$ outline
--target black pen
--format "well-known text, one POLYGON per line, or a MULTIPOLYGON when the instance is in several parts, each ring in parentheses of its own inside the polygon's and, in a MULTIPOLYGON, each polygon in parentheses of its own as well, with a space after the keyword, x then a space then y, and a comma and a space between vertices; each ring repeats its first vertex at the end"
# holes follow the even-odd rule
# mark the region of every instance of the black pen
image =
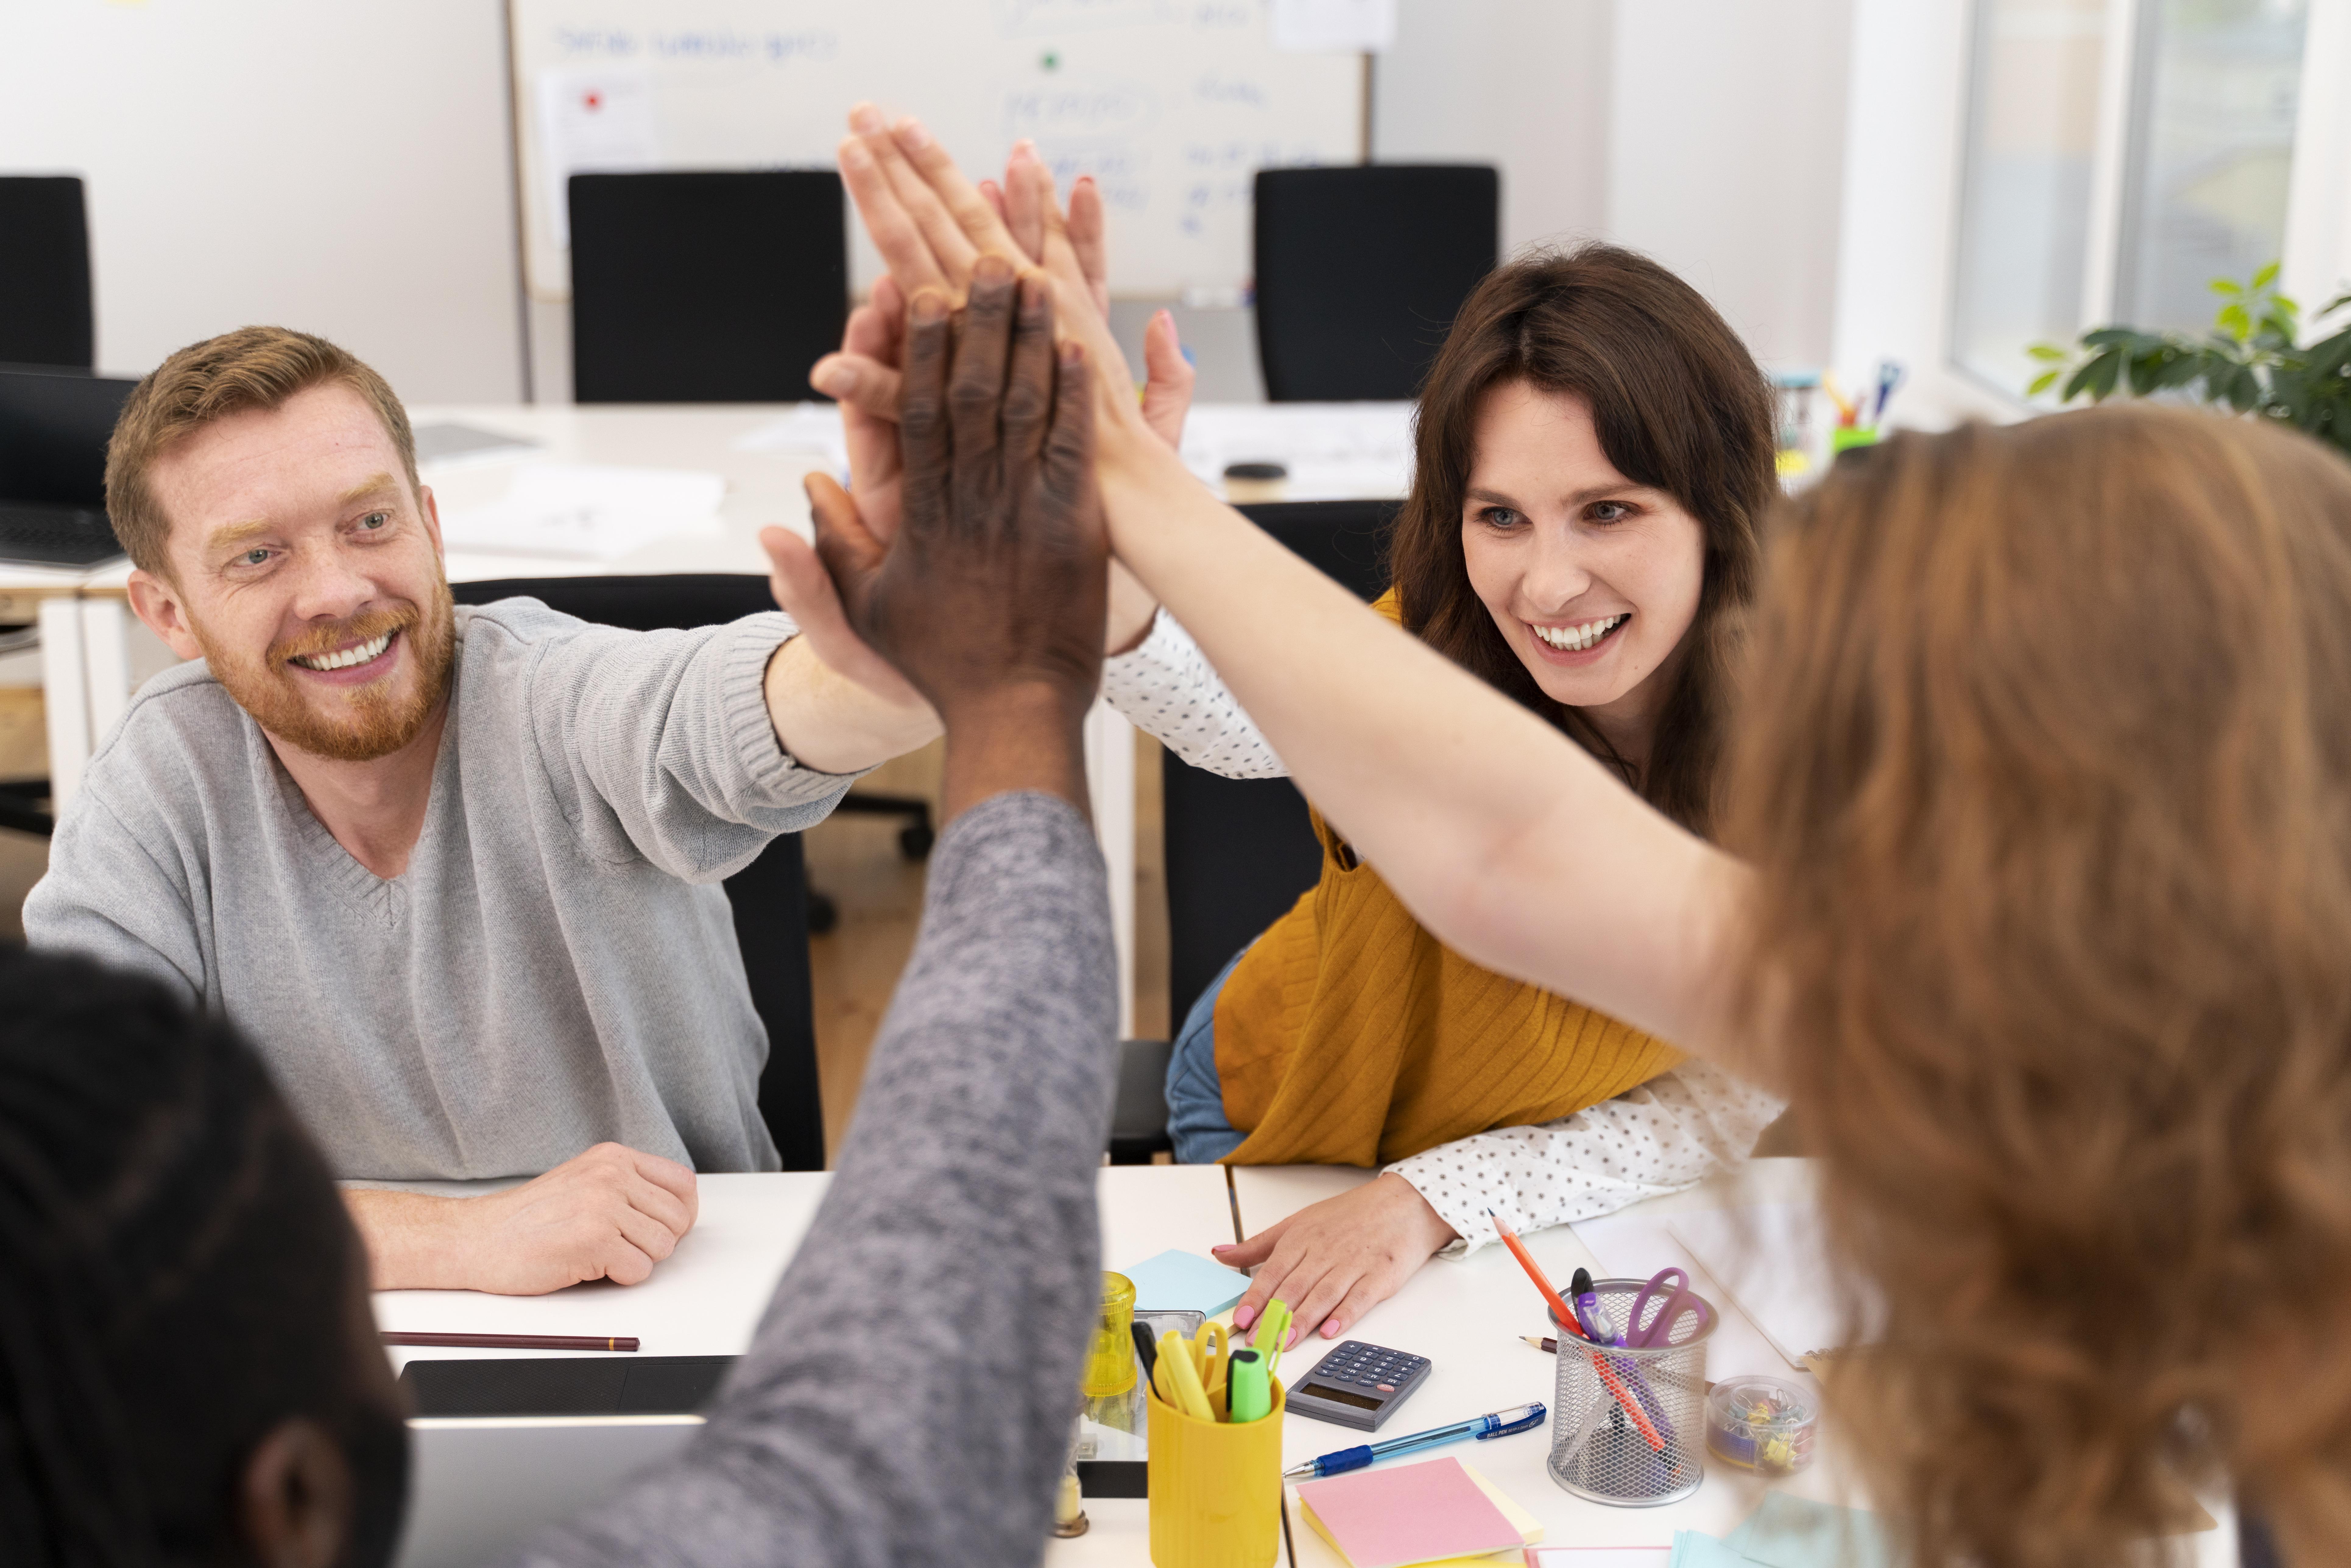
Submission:
POLYGON ((1144 1381, 1146 1386, 1151 1385, 1155 1373, 1156 1343, 1149 1328, 1142 1322, 1131 1322, 1130 1329, 1136 1349, 1144 1381))

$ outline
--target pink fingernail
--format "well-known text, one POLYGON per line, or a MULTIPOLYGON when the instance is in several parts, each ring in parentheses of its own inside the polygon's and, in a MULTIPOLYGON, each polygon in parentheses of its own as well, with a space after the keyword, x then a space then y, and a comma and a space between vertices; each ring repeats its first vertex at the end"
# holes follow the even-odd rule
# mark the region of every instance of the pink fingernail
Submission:
POLYGON ((1327 1339, 1335 1337, 1341 1330, 1341 1325, 1334 1321, 1326 1321, 1322 1329, 1322 1335, 1327 1339))

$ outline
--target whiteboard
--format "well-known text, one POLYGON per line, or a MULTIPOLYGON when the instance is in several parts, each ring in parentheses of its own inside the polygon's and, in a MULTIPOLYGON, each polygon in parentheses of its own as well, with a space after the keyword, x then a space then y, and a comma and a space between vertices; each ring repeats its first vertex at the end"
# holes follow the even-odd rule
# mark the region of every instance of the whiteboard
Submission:
MULTIPOLYGON (((526 274, 535 297, 559 300, 569 293, 563 187, 569 172, 607 170, 830 167, 852 103, 871 99, 891 114, 917 113, 972 177, 998 172, 1015 141, 1033 138, 1063 190, 1081 172, 1097 177, 1110 218, 1113 291, 1131 297, 1230 292, 1246 286, 1251 270, 1251 190, 1256 169, 1360 162, 1365 73, 1360 54, 1278 50, 1270 23, 1280 0, 512 0, 510 7, 526 274)), ((862 290, 881 267, 854 222, 853 284, 862 290)))

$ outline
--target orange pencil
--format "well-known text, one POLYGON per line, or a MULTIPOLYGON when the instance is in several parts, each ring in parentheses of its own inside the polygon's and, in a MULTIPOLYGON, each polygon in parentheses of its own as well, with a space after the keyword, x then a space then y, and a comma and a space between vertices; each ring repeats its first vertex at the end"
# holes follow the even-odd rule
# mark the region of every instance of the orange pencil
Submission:
MULTIPOLYGON (((1538 1289, 1563 1329, 1583 1335, 1581 1322, 1561 1297, 1513 1230, 1489 1209, 1498 1233, 1538 1289)), ((1663 1452, 1665 1442, 1598 1353, 1587 1351, 1598 1375, 1655 1451, 1663 1452)))

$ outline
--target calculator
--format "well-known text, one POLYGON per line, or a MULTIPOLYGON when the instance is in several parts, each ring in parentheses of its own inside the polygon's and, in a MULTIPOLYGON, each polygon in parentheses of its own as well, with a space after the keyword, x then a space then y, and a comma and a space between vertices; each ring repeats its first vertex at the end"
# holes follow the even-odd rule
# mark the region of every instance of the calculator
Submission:
POLYGON ((1352 1340, 1336 1346, 1287 1391, 1287 1408, 1290 1412, 1366 1431, 1376 1431, 1426 1379, 1431 1365, 1429 1358, 1352 1340))

